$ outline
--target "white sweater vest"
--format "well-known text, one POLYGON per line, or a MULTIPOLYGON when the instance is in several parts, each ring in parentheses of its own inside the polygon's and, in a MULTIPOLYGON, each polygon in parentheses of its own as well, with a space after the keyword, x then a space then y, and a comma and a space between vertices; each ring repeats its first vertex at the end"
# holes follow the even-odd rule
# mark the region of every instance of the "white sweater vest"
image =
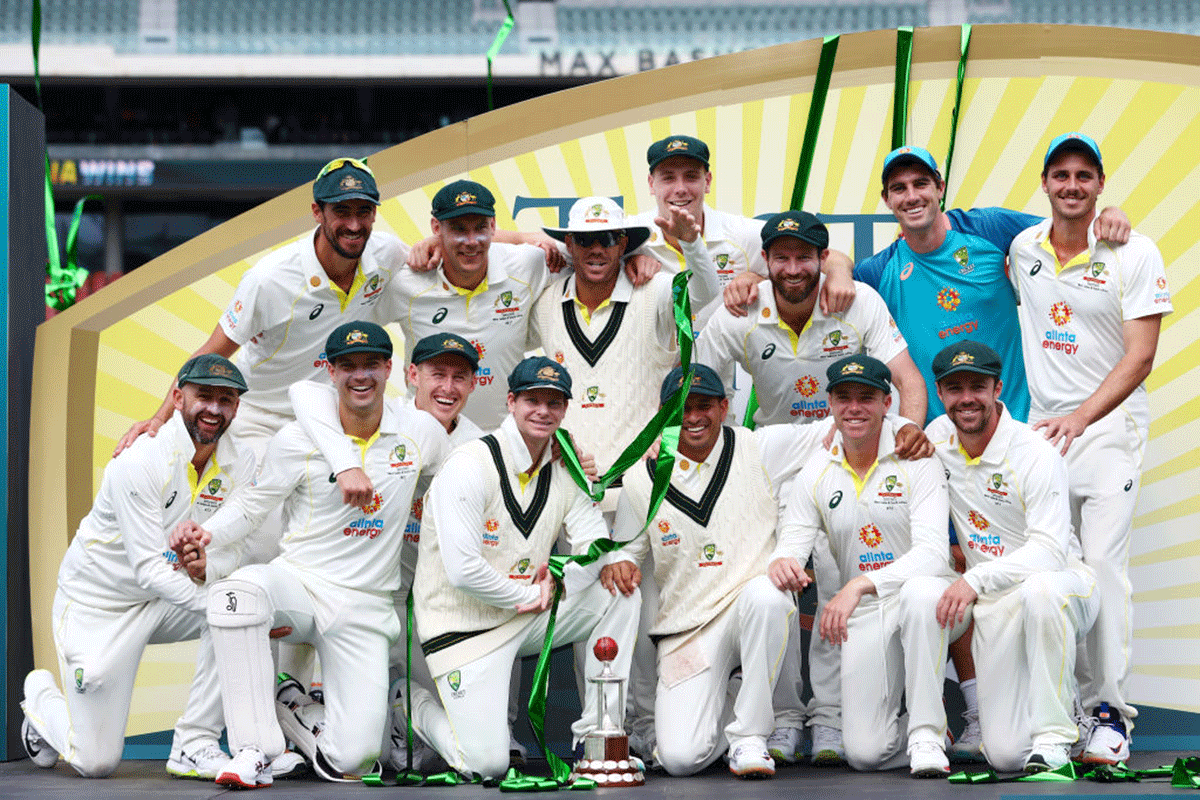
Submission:
POLYGON ((623 450, 658 410, 660 383, 677 361, 677 353, 672 346, 673 339, 663 342, 656 323, 661 292, 657 286, 635 287, 628 302, 613 301, 604 325, 589 330, 573 299, 564 296, 565 280, 550 285, 539 300, 537 312, 542 344, 547 356, 564 365, 572 377, 573 397, 562 425, 575 439, 577 451, 594 454, 601 474, 609 468, 623 450))
MULTIPOLYGON (((527 501, 523 509, 520 490, 507 465, 513 461, 502 436, 490 435, 459 447, 494 468, 485 470, 486 479, 479 489, 488 499, 478 533, 481 554, 491 567, 510 579, 529 586, 538 566, 547 560, 577 488, 561 465, 556 462, 544 465, 526 492, 527 501)), ((414 586, 414 597, 418 629, 423 649, 430 654, 502 625, 517 615, 514 609, 497 607, 479 601, 451 585, 443 563, 433 502, 425 502, 414 586)), ((431 495, 439 489, 436 479, 429 491, 431 495)))
MULTIPOLYGON (((765 574, 775 543, 777 505, 764 469, 754 435, 745 429, 723 428, 724 448, 702 497, 689 499, 672 485, 647 530, 660 597, 659 611, 650 633, 658 637, 688 632, 710 621, 734 601, 742 587, 754 577, 765 574)), ((630 468, 623 484, 634 509, 643 514, 649 506, 653 461, 630 468)))

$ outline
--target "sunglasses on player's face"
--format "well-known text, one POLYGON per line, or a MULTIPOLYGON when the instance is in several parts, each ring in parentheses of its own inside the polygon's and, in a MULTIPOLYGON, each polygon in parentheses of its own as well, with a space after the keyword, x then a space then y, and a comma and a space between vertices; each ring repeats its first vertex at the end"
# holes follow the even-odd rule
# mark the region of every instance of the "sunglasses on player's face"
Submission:
POLYGON ((605 248, 617 245, 624 237, 624 233, 617 231, 597 231, 599 232, 577 233, 572 233, 571 236, 574 243, 580 247, 586 249, 598 244, 605 248))

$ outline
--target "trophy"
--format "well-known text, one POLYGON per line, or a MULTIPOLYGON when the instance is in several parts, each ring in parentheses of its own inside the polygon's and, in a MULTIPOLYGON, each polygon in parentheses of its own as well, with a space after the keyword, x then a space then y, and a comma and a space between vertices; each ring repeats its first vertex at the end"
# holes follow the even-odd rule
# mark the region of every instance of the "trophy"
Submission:
POLYGON ((586 679, 596 685, 598 698, 597 707, 597 728, 585 736, 583 743, 583 756, 573 767, 571 778, 588 778, 595 781, 599 787, 612 786, 639 786, 644 784, 644 764, 640 759, 630 756, 628 741, 622 722, 625 705, 625 679, 617 676, 612 672, 611 663, 619 651, 616 643, 611 637, 602 637, 594 644, 593 653, 603 666, 599 675, 586 679), (618 691, 618 705, 615 722, 609 710, 607 688, 614 683, 618 691))

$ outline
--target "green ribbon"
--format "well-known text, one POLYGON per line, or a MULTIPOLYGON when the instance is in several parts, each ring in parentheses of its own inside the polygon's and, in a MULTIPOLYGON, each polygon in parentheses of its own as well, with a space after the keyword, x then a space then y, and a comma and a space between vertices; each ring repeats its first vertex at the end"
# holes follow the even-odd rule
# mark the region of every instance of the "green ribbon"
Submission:
POLYGON ((839 42, 839 35, 825 36, 821 51, 808 113, 799 162, 795 178, 793 191, 789 208, 793 210, 801 210, 806 192, 816 148, 816 144, 839 42))
MULTIPOLYGON (((550 663, 558 607, 562 596, 564 570, 570 562, 585 566, 593 563, 606 554, 622 548, 642 534, 657 511, 667 491, 677 449, 679 433, 687 391, 680 389, 669 399, 622 453, 613 466, 596 484, 599 490, 592 490, 580 464, 570 436, 560 429, 556 433, 566 468, 578 486, 595 501, 602 499, 606 488, 631 465, 643 457, 656 438, 660 440, 660 451, 656 464, 646 521, 638 535, 623 543, 606 538, 592 541, 586 553, 572 556, 560 555, 551 556, 548 561, 549 572, 555 579, 555 587, 542 648, 536 665, 528 708, 530 725, 550 767, 555 788, 569 785, 570 767, 547 747, 544 731, 550 663)), ((672 284, 672 301, 684 378, 682 388, 690 387, 694 373, 691 366, 694 336, 691 324, 692 317, 687 285, 692 272, 684 271, 674 277, 672 284)), ((500 784, 501 791, 539 791, 549 787, 513 769, 500 784)), ((595 781, 578 779, 571 788, 588 789, 596 787, 595 781)))
MULTIPOLYGON (((66 266, 62 265, 59 251, 48 151, 44 155, 44 205, 45 227, 48 255, 47 272, 49 279, 45 287, 45 301, 47 306, 57 311, 62 311, 74 304, 78 292, 88 277, 88 270, 76 266, 76 242, 84 205, 88 199, 100 199, 99 195, 87 195, 75 204, 67 239, 66 266)), ((33 0, 31 28, 35 89, 39 110, 45 115, 40 86, 40 56, 41 0, 33 0)))
POLYGON ((504 5, 507 15, 497 32, 492 43, 486 52, 487 64, 487 102, 488 110, 494 110, 493 87, 493 60, 499 52, 508 36, 514 26, 514 18, 508 0, 503 0, 504 5))
POLYGON ((905 145, 907 124, 912 51, 913 27, 903 26, 897 29, 896 54, 891 149, 896 149, 905 145))
MULTIPOLYGON (((830 84, 840 36, 831 35, 824 38, 814 82, 796 174, 789 209, 802 210, 812 166, 821 122, 830 84)), ((743 417, 743 426, 750 430, 755 428, 754 415, 759 407, 756 389, 752 384, 751 391, 743 417)))
MULTIPOLYGON (((971 37, 972 27, 968 22, 961 25, 960 42, 960 54, 957 71, 955 101, 952 112, 950 127, 950 135, 944 170, 944 180, 948 182, 955 146, 965 73, 971 37)), ((944 193, 941 202, 941 208, 945 210, 946 196, 944 193)))
POLYGON ((1173 788, 1200 789, 1200 757, 1177 758, 1174 764, 1141 770, 1131 770, 1123 763, 1115 765, 1082 765, 1071 762, 1057 769, 1040 773, 1000 778, 992 768, 976 773, 960 772, 948 776, 948 782, 961 785, 1022 782, 1068 782, 1082 780, 1105 783, 1128 782, 1141 782, 1154 780, 1169 779, 1173 788))

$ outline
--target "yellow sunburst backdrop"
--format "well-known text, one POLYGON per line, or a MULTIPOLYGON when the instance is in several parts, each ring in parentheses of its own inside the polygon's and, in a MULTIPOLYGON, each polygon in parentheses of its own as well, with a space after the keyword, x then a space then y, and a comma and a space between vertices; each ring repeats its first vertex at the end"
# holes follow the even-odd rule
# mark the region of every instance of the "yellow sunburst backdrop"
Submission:
MULTIPOLYGON (((1067 42, 1092 42, 1088 58, 1050 60, 1032 49, 1026 27, 976 29, 977 47, 992 55, 968 63, 956 149, 948 184, 948 207, 1003 206, 1040 215, 1049 211, 1040 187, 1041 160, 1051 138, 1068 130, 1085 131, 1100 143, 1108 175, 1102 202, 1123 208, 1137 229, 1157 242, 1165 259, 1176 313, 1166 319, 1150 386, 1153 421, 1133 541, 1132 576, 1135 589, 1135 664, 1132 692, 1135 703, 1200 712, 1200 623, 1200 552, 1195 487, 1200 484, 1200 388, 1197 375, 1197 275, 1200 259, 1200 69, 1173 56, 1183 43, 1200 53, 1200 40, 1172 35, 1106 31, 1102 37, 1077 28, 1064 29, 1067 42), (1132 41, 1124 61, 1105 59, 1102 51, 1115 40, 1132 41)), ((437 172, 437 163, 425 164, 430 182, 386 199, 376 224, 410 242, 428 235, 430 198, 443 183, 465 175, 495 190, 499 225, 527 230, 558 223, 557 211, 543 207, 511 214, 516 199, 620 194, 628 211, 651 209, 644 154, 649 143, 671 134, 692 134, 710 143, 714 178, 710 206, 750 216, 778 211, 789 202, 809 105, 816 48, 811 44, 773 48, 774 55, 740 54, 661 73, 681 76, 676 106, 658 77, 659 100, 638 105, 636 76, 587 88, 589 101, 604 100, 606 113, 621 111, 619 126, 585 119, 564 129, 551 109, 570 107, 575 91, 531 102, 526 127, 503 141, 508 154, 485 163, 468 147, 449 168, 466 171, 437 172), (688 89, 699 75, 718 80, 748 64, 764 73, 739 75, 742 87, 707 105, 688 89)), ((264 250, 222 268, 99 330, 96 358, 92 487, 96 486, 116 440, 133 422, 151 415, 179 364, 207 338, 242 273, 264 250)), ((888 214, 879 196, 879 173, 890 144, 893 84, 886 32, 845 37, 822 120, 804 209, 827 214, 888 214)), ((151 648, 141 672, 129 734, 169 729, 182 706, 191 672, 192 645, 151 648)), ((949 140, 956 51, 914 65, 907 141, 927 146, 943 165, 949 140)), ((853 251, 851 225, 832 225, 834 246, 853 251)), ((875 222, 874 244, 882 247, 895 233, 895 223, 875 222)), ((290 218, 304 218, 308 203, 299 195, 290 218)), ((933 32, 917 31, 917 56, 933 32)))

